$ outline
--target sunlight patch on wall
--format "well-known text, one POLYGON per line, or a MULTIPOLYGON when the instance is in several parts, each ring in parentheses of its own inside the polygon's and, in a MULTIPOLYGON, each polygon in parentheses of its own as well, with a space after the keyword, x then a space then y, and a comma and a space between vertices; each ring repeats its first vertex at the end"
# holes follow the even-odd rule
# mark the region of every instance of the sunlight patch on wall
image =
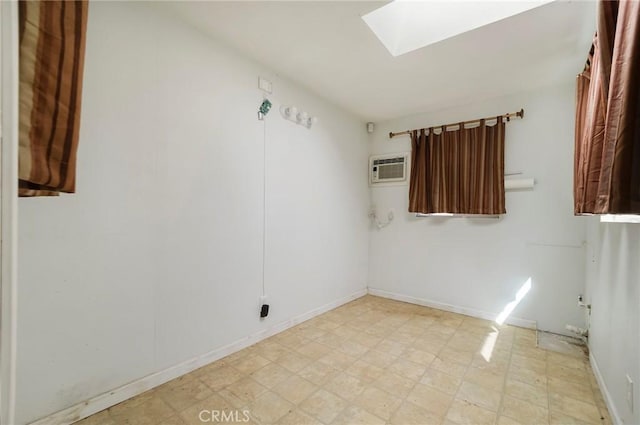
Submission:
POLYGON ((502 312, 496 317, 495 322, 502 325, 512 312, 515 308, 527 294, 530 290, 532 286, 532 280, 530 276, 528 279, 522 286, 518 291, 514 300, 506 305, 502 312))

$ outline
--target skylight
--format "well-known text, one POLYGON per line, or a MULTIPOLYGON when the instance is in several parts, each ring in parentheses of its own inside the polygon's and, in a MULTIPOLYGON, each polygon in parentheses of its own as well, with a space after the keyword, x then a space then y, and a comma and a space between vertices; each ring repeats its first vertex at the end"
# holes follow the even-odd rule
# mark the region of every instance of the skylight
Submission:
POLYGON ((396 0, 361 17, 394 57, 501 20, 540 6, 549 3, 554 0, 515 1, 511 0, 494 1, 478 0, 430 0, 426 1, 396 0))

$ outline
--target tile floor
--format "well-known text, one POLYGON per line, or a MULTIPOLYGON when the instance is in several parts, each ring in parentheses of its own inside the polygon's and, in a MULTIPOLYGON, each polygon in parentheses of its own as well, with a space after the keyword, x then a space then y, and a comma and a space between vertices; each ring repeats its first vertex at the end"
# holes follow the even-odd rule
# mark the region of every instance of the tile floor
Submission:
POLYGON ((492 322, 371 296, 365 296, 259 343, 81 421, 76 425, 187 425, 209 423, 296 424, 491 424, 506 425, 529 424, 611 424, 610 418, 587 358, 564 355, 537 348, 535 331, 508 326, 497 326, 492 322))

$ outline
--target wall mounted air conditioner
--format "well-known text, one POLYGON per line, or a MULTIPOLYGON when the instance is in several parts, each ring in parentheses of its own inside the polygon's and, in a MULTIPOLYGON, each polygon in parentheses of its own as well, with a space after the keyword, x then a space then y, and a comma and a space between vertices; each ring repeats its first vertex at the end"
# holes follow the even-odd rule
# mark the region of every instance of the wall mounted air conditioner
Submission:
POLYGON ((369 185, 374 186, 401 185, 407 184, 409 168, 408 169, 409 155, 408 151, 403 153, 397 153, 371 156, 369 160, 369 185))

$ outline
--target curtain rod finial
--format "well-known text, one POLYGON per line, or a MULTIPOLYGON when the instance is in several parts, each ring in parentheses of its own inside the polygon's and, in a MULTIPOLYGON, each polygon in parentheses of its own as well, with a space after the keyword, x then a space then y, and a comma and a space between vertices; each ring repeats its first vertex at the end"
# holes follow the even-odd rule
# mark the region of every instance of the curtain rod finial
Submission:
POLYGON ((524 110, 522 107, 521 110, 517 113, 517 117, 518 116, 521 118, 525 117, 524 116, 524 110))

